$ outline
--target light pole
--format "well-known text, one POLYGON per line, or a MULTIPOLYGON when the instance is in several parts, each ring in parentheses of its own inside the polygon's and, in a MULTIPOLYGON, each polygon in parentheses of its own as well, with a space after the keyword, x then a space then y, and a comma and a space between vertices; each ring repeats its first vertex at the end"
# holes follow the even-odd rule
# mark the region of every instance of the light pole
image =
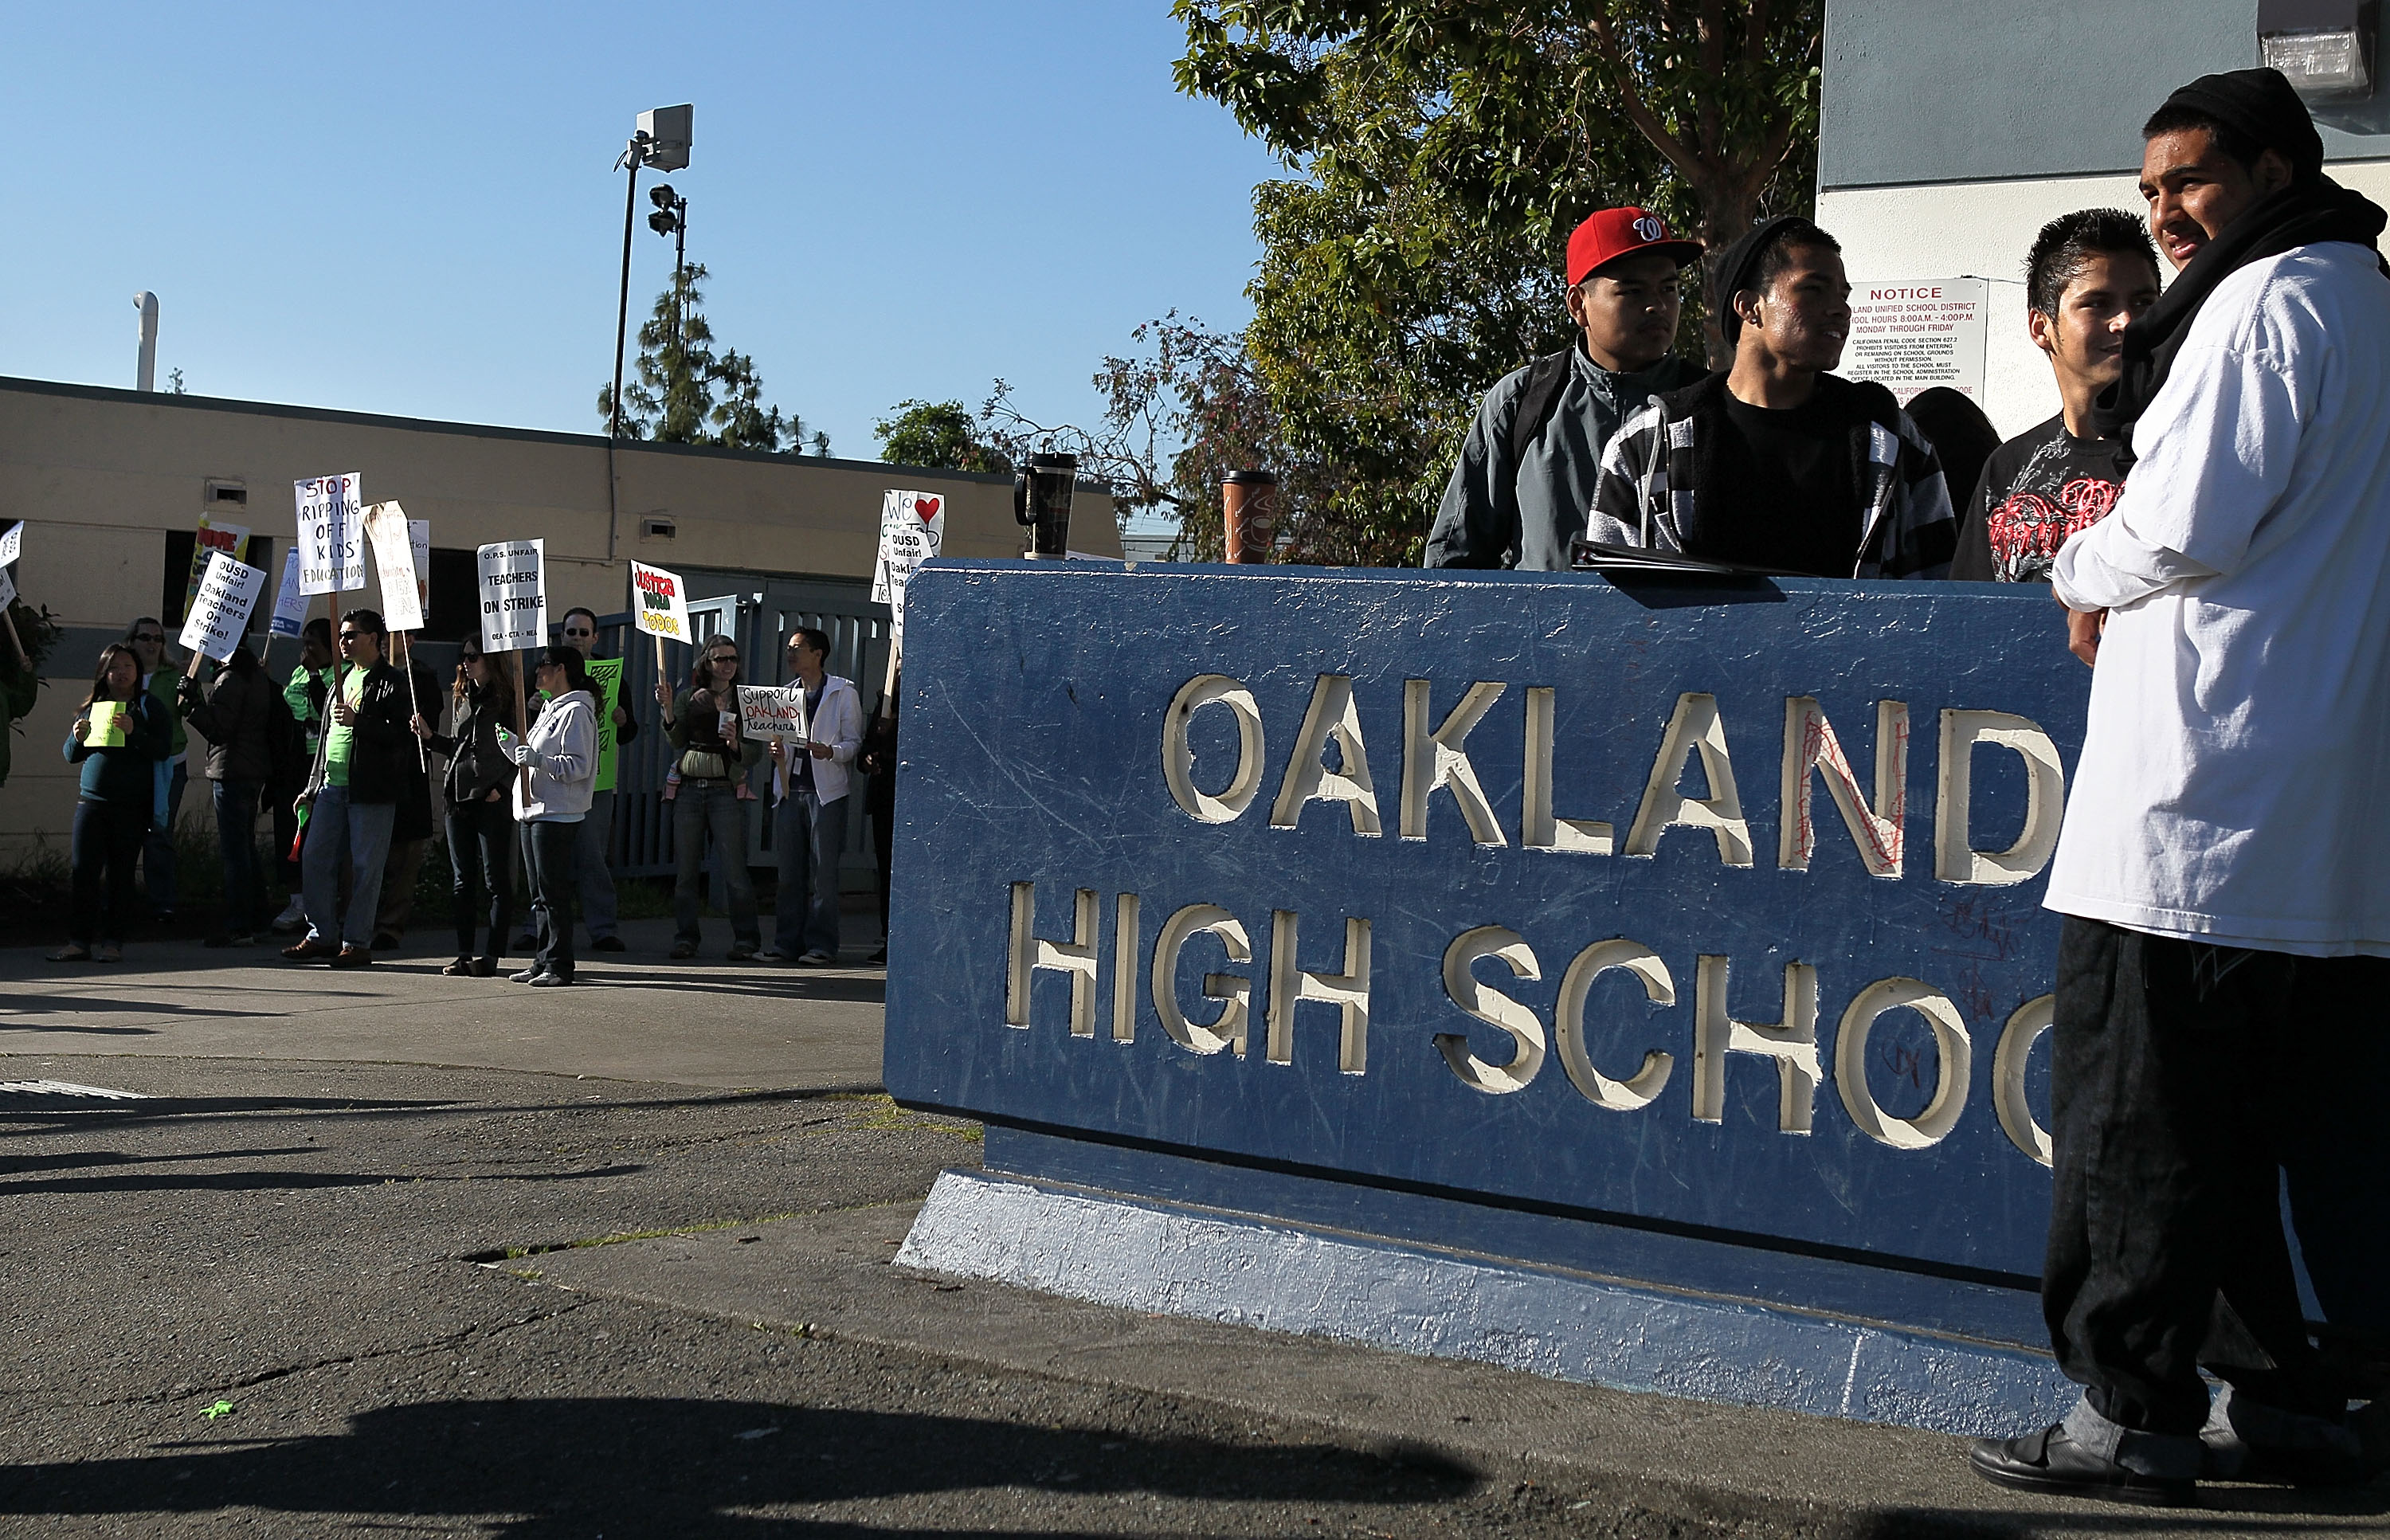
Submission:
POLYGON ((623 360, 627 324, 627 302, 636 204, 636 172, 644 166, 670 173, 687 166, 691 136, 692 107, 686 104, 640 112, 634 134, 616 165, 626 172, 626 197, 616 346, 609 428, 609 442, 620 437, 623 360))

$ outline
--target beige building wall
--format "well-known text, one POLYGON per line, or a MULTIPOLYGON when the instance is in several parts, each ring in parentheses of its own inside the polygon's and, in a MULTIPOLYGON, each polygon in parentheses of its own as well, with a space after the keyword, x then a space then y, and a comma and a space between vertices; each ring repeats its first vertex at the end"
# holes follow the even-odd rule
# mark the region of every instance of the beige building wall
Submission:
MULTIPOLYGON (((628 562, 868 582, 884 490, 938 491, 948 498, 944 552, 954 557, 1016 558, 1024 549, 1008 478, 681 446, 618 444, 610 459, 616 499, 609 507, 610 455, 605 439, 0 379, 0 525, 26 521, 17 583, 28 604, 46 606, 70 633, 48 664, 42 701, 13 745, 13 772, 0 794, 0 870, 43 841, 64 851, 76 780, 57 750, 84 690, 96 645, 158 607, 168 534, 194 530, 212 480, 245 488, 246 510, 215 515, 275 541, 276 572, 295 534, 294 481, 356 470, 367 501, 396 500, 429 524, 434 547, 469 547, 502 539, 544 538, 551 618, 578 604, 607 614, 628 607, 628 562), (641 535, 643 524, 669 520, 674 536, 641 535)), ((1072 546, 1096 557, 1122 554, 1111 498, 1083 493, 1074 508, 1072 546)), ((185 801, 185 820, 204 816, 204 787, 185 801)))

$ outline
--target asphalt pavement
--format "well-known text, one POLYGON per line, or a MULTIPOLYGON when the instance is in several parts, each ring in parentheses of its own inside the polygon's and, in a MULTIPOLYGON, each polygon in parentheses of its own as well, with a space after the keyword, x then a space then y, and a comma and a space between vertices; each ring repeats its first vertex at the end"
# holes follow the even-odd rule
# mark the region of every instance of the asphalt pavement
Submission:
POLYGON ((883 1534, 1735 1536, 2352 1534, 2390 1529, 2390 1487, 2314 1498, 2228 1487, 2187 1515, 2037 1500, 1982 1487, 1960 1469, 1958 1442, 1927 1434, 1616 1392, 1203 1322, 1121 1312, 894 1267, 895 1241, 940 1168, 978 1164, 976 1126, 900 1111, 878 1093, 879 972, 663 962, 662 940, 634 928, 632 952, 594 957, 572 991, 439 978, 435 956, 345 974, 161 943, 112 970, 47 965, 31 949, 0 950, 0 1285, 8 1299, 0 1534, 880 1535, 883 1534))

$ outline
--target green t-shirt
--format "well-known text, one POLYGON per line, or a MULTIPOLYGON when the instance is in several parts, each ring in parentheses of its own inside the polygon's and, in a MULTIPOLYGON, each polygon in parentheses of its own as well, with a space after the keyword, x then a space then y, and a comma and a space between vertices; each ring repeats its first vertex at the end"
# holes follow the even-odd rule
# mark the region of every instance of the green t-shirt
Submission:
MULTIPOLYGON (((354 727, 334 721, 329 722, 327 731, 327 784, 339 787, 349 785, 354 727)), ((367 671, 361 668, 349 671, 341 687, 341 697, 353 712, 361 708, 363 691, 367 671)))

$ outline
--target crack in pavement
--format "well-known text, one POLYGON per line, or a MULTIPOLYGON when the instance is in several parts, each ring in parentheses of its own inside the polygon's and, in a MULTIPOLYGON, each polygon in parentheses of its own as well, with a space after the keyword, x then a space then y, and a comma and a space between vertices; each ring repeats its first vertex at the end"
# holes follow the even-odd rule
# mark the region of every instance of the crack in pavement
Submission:
POLYGON ((416 1356, 474 1340, 488 1341, 521 1327, 554 1320, 602 1302, 595 1297, 572 1300, 552 1310, 537 1311, 495 1324, 474 1322, 458 1330, 421 1341, 347 1354, 330 1355, 297 1364, 280 1366, 225 1381, 204 1386, 183 1383, 162 1392, 52 1404, 56 1406, 96 1407, 147 1405, 169 1405, 251 1388, 325 1368, 367 1363, 393 1357, 416 1356))

